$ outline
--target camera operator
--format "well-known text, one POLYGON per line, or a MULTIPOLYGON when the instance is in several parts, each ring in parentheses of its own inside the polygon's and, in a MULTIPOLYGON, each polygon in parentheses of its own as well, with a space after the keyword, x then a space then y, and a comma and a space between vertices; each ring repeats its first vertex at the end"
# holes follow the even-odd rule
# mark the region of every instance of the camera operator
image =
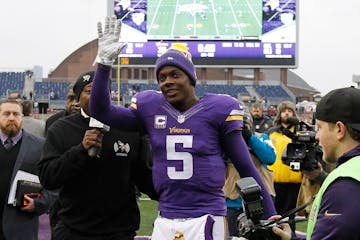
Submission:
MULTIPOLYGON (((354 207, 354 201, 360 198, 360 113, 357 109, 360 104, 360 90, 352 87, 333 90, 325 95, 317 105, 316 118, 316 123, 318 130, 316 137, 323 149, 323 160, 329 163, 336 163, 336 168, 330 172, 322 184, 320 189, 314 201, 309 217, 307 231, 307 239, 345 239, 349 240, 354 239, 360 239, 360 229, 358 225, 360 214, 360 208, 354 207)), ((300 239, 295 236, 291 236, 291 232, 286 224, 282 224, 284 230, 274 227, 272 231, 283 239, 300 239)), ((270 219, 278 219, 280 216, 274 216, 270 219)))
MULTIPOLYGON (((274 164, 276 156, 275 149, 268 135, 266 133, 255 135, 252 130, 252 117, 249 111, 245 110, 244 117, 244 128, 242 132, 243 137, 249 148, 250 154, 259 173, 270 195, 274 198, 275 196, 275 191, 273 183, 273 172, 267 169, 267 165, 274 164)), ((223 189, 226 197, 227 213, 228 227, 230 236, 239 236, 239 231, 237 223, 238 216, 243 212, 242 205, 242 200, 239 194, 236 190, 235 182, 240 179, 239 174, 232 163, 228 160, 227 165, 227 169, 226 180, 223 189)))
MULTIPOLYGON (((301 172, 296 172, 291 170, 288 165, 284 164, 282 160, 282 156, 289 143, 293 140, 284 134, 285 131, 294 132, 296 128, 295 124, 289 123, 288 118, 292 117, 296 117, 295 104, 289 101, 283 101, 278 106, 278 114, 274 121, 274 125, 268 132, 270 138, 274 144, 276 151, 276 162, 268 168, 274 172, 274 183, 276 195, 275 200, 275 206, 278 213, 283 214, 296 207, 297 199, 302 179, 302 175, 301 172)), ((291 224, 293 231, 295 231, 295 224, 291 224)), ((289 219, 294 219, 294 214, 289 219)))
POLYGON ((282 162, 290 167, 290 169, 297 172, 301 171, 304 176, 302 180, 297 200, 297 207, 303 206, 305 204, 305 208, 302 208, 297 211, 297 215, 308 216, 314 196, 319 190, 322 182, 326 176, 326 173, 331 171, 335 167, 330 164, 326 164, 322 159, 322 149, 315 137, 316 133, 314 128, 315 122, 315 116, 314 118, 313 126, 295 117, 288 117, 286 122, 295 127, 295 131, 291 131, 291 129, 285 128, 281 129, 283 133, 293 141, 287 145, 283 152, 282 158, 282 162), (324 167, 325 171, 321 171, 324 167))

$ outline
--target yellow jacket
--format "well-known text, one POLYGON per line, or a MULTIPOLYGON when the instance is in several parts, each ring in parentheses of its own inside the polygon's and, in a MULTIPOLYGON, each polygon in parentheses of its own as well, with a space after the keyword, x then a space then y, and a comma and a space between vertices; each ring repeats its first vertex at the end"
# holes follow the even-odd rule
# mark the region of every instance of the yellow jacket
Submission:
MULTIPOLYGON (((288 137, 284 135, 278 127, 273 127, 269 132, 269 136, 272 141, 274 146, 276 150, 276 160, 274 164, 273 165, 269 165, 268 168, 274 172, 274 182, 277 183, 301 183, 302 179, 302 175, 300 171, 298 172, 292 171, 289 166, 283 163, 281 157, 282 159, 282 155, 285 150, 287 146, 292 140, 288 137)), ((294 127, 292 127, 290 131, 294 131, 294 127)))

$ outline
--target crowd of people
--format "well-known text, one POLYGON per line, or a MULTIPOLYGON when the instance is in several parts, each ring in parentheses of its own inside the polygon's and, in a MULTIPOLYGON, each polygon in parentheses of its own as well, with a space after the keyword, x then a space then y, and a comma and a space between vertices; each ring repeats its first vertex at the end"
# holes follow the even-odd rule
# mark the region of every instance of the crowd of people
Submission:
POLYGON ((274 120, 266 115, 262 104, 255 103, 249 108, 231 96, 207 93, 200 98, 194 94, 197 81, 196 70, 187 47, 179 43, 174 44, 157 59, 155 73, 161 91, 144 91, 135 93, 128 108, 112 105, 110 87, 112 66, 124 44, 118 42, 122 23, 115 18, 106 18, 104 26, 98 25, 99 42, 96 71, 85 71, 68 90, 66 109, 48 118, 46 122, 33 121, 31 101, 4 100, 0 104, 0 170, 0 219, 0 240, 38 239, 39 214, 50 213, 51 236, 52 240, 133 240, 140 225, 140 216, 137 200, 138 191, 146 194, 152 199, 158 201, 158 215, 153 224, 151 240, 176 239, 212 239, 216 240, 241 237, 238 227, 239 216, 245 212, 243 200, 235 188, 237 180, 251 176, 260 187, 263 211, 262 219, 272 221, 288 217, 270 230, 281 239, 349 239, 360 239, 360 231, 356 225, 360 210, 351 204, 360 195, 360 115, 355 106, 360 105, 360 90, 352 87, 336 89, 325 95, 316 106, 314 137, 322 150, 322 159, 311 169, 292 169, 283 159, 297 134, 301 132, 295 104, 289 101, 279 103, 274 120), (9 199, 11 189, 21 171, 36 177, 32 181, 41 185, 40 195, 32 198, 25 194, 22 206, 15 206, 9 199), (313 201, 312 206, 306 209, 305 215, 308 220, 307 232, 300 236, 296 230, 295 212, 288 214, 304 202, 304 190, 307 194, 306 201, 313 201))

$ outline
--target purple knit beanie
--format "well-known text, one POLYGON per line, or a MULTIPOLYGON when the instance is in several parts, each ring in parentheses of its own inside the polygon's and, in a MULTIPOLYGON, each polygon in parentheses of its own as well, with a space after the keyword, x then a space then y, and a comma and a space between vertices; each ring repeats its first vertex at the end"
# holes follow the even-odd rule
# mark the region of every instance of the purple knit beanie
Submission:
POLYGON ((165 66, 174 66, 180 69, 185 72, 190 79, 193 86, 197 85, 196 84, 197 79, 195 66, 193 64, 191 59, 191 55, 187 47, 180 43, 176 43, 173 45, 168 49, 157 59, 155 69, 157 81, 158 80, 158 76, 161 69, 165 66))

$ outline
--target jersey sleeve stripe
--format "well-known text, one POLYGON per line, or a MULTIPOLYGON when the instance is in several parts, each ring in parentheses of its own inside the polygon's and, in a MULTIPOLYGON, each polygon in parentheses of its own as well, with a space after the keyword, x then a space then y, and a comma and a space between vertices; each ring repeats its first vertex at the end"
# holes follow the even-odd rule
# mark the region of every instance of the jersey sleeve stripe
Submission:
POLYGON ((239 115, 235 115, 231 116, 228 116, 226 119, 226 121, 231 121, 238 120, 242 121, 243 120, 243 116, 239 115))
POLYGON ((135 109, 137 110, 137 104, 135 103, 131 103, 130 106, 135 109))

